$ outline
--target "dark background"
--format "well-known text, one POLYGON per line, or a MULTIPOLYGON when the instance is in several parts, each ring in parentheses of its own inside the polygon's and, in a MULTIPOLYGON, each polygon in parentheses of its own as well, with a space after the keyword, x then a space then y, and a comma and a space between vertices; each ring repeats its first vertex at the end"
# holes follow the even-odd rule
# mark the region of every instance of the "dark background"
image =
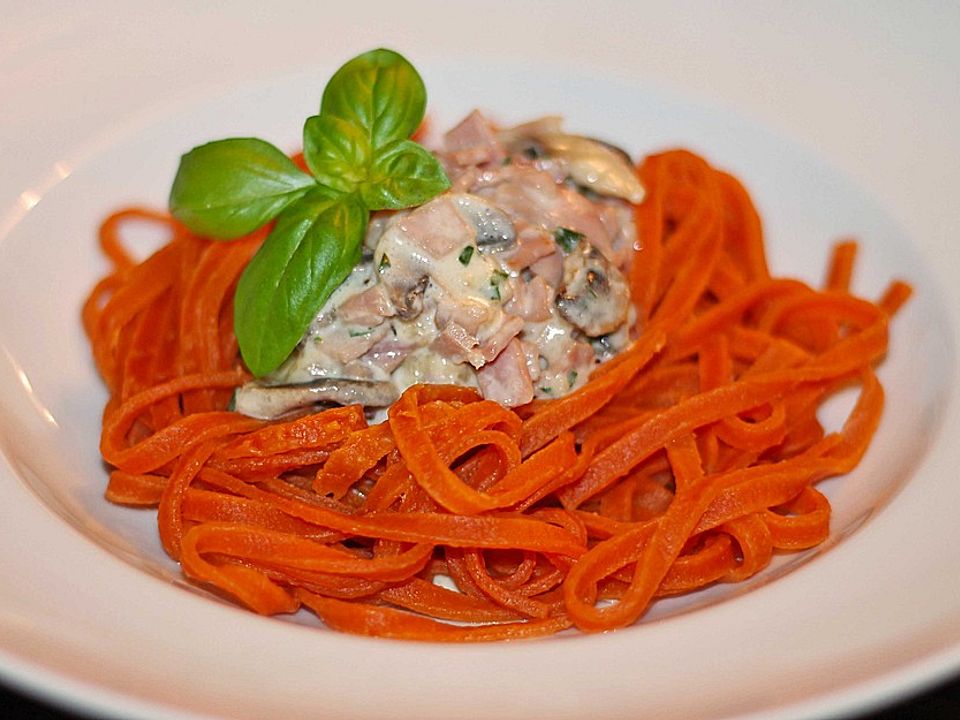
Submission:
MULTIPOLYGON (((960 720, 960 677, 939 686, 917 697, 908 699, 874 713, 854 716, 857 720, 960 720)), ((44 703, 39 702, 5 686, 0 686, 0 716, 3 720, 19 718, 28 718, 40 720, 81 720, 81 716, 54 708, 44 703)))

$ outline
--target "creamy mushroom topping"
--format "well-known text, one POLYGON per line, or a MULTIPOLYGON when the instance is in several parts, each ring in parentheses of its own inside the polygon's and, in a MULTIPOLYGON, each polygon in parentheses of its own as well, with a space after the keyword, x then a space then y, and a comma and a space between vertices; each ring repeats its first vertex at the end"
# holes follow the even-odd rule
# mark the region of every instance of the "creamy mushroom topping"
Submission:
POLYGON ((447 133, 437 154, 452 181, 451 190, 412 210, 376 213, 369 226, 363 260, 324 305, 295 351, 277 371, 237 391, 236 410, 256 417, 273 417, 308 405, 360 403, 371 409, 388 406, 409 386, 418 383, 449 383, 477 387, 484 397, 514 408, 537 398, 556 398, 583 384, 594 367, 626 346, 634 317, 626 278, 635 240, 632 206, 644 194, 626 154, 597 141, 561 133, 559 119, 548 118, 501 131, 476 111, 447 133))

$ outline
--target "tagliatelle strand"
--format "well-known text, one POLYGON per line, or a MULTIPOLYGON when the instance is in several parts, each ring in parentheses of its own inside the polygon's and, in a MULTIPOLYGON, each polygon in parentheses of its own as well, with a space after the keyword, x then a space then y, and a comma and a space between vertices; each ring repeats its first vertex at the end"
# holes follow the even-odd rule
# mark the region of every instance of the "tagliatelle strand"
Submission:
POLYGON ((231 312, 236 281, 266 231, 234 243, 214 243, 191 234, 164 214, 135 207, 115 213, 101 227, 101 246, 114 268, 93 289, 83 309, 83 323, 110 396, 104 413, 101 452, 112 470, 105 495, 114 503, 157 507, 162 544, 188 577, 265 615, 310 610, 331 628, 354 633, 416 640, 468 642, 539 637, 572 627, 598 632, 635 623, 656 599, 751 577, 768 565, 774 554, 814 547, 829 535, 830 503, 813 485, 855 468, 880 422, 884 393, 872 369, 886 352, 888 320, 910 296, 910 286, 896 280, 876 304, 851 295, 857 245, 847 239, 835 247, 822 290, 769 274, 759 217, 741 183, 685 150, 649 156, 638 170, 648 196, 635 210, 639 239, 628 276, 637 316, 633 343, 569 395, 511 411, 481 397, 471 388, 420 385, 403 392, 383 424, 371 425, 358 405, 265 423, 227 410, 230 393, 250 377, 238 360, 231 312), (128 227, 149 223, 167 232, 168 243, 141 263, 123 242, 128 227), (823 428, 816 411, 833 393, 855 386, 860 395, 842 428, 823 428))

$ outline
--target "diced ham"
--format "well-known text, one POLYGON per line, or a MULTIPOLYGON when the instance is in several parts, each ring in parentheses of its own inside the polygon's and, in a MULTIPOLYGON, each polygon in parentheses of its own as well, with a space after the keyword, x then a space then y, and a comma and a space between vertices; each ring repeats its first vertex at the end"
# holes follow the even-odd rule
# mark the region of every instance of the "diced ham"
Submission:
POLYGON ((541 373, 539 348, 532 342, 521 340, 520 342, 524 355, 528 371, 532 381, 535 382, 539 379, 541 373))
POLYGON ((514 407, 528 403, 533 399, 534 390, 527 364, 526 357, 520 342, 514 338, 493 361, 485 365, 478 371, 477 376, 481 392, 484 398, 498 402, 507 407, 514 407))
POLYGON ((351 296, 339 306, 336 311, 338 317, 343 323, 371 327, 381 324, 385 318, 394 315, 394 311, 388 297, 386 289, 382 284, 376 284, 361 292, 351 296))
POLYGON ((484 175, 472 192, 483 197, 504 211, 516 224, 547 229, 555 226, 549 216, 550 210, 557 201, 557 185, 552 177, 547 173, 530 166, 517 166, 512 165, 484 175))
POLYGON ((441 155, 442 164, 451 182, 450 193, 467 193, 478 181, 483 176, 483 171, 475 166, 461 166, 441 155))
POLYGON ((551 373, 560 374, 565 374, 572 371, 589 373, 595 363, 596 357, 594 349, 587 343, 578 340, 570 343, 565 347, 561 356, 552 358, 549 369, 551 373))
POLYGON ((598 206, 573 188, 557 184, 550 174, 532 167, 508 167, 496 174, 496 179, 475 188, 474 192, 506 212, 515 224, 538 227, 550 233, 561 227, 581 233, 610 260, 615 261, 610 232, 602 220, 598 206))
POLYGON ((571 346, 567 354, 572 369, 577 369, 592 366, 596 358, 595 352, 592 346, 582 341, 576 341, 571 346))
POLYGON ((556 252, 557 246, 555 241, 551 234, 539 228, 527 227, 518 233, 515 248, 509 252, 505 261, 506 265, 512 269, 518 271, 526 268, 538 260, 556 252))
POLYGON ((459 363, 468 362, 475 367, 481 367, 485 361, 483 354, 478 349, 479 341, 461 326, 451 321, 443 329, 429 347, 433 352, 459 363))
POLYGON ((633 245, 636 232, 632 207, 612 200, 604 200, 601 205, 600 218, 607 230, 612 242, 613 257, 609 257, 621 271, 627 271, 633 257, 634 249, 633 245))
POLYGON ((437 327, 441 329, 451 322, 458 324, 471 334, 476 335, 481 325, 491 318, 491 304, 466 296, 460 297, 444 292, 438 302, 435 320, 437 327))
POLYGON ((355 331, 342 329, 326 337, 324 341, 324 352, 339 363, 345 363, 360 357, 368 352, 372 346, 384 337, 390 331, 384 324, 366 331, 355 331))
POLYGON ((510 282, 513 287, 512 297, 504 306, 504 310, 512 315, 517 316, 528 322, 542 322, 548 320, 551 314, 553 292, 542 277, 536 276, 527 282, 521 278, 511 278, 510 282))
POLYGON ((401 228, 412 242, 421 247, 433 258, 442 258, 454 250, 459 251, 467 244, 472 243, 475 232, 447 196, 440 196, 412 212, 401 221, 401 228))
POLYGON ((506 153, 496 136, 495 128, 491 124, 480 112, 474 110, 459 124, 444 135, 444 148, 456 164, 463 165, 477 165, 487 163, 500 163, 506 157, 506 153))
POLYGON ((534 275, 543 279, 548 286, 555 289, 559 287, 562 281, 563 273, 563 259, 560 253, 555 252, 538 260, 530 265, 530 270, 534 275))
POLYGON ((584 234, 589 242, 601 252, 609 260, 616 262, 616 258, 612 246, 611 238, 606 226, 601 220, 597 206, 574 189, 562 186, 557 186, 558 200, 551 209, 551 214, 556 227, 564 227, 584 234))
POLYGON ((490 336, 484 339, 480 349, 485 360, 489 362, 496 358, 514 337, 523 330, 524 322, 520 318, 510 315, 504 315, 504 321, 490 336))
POLYGON ((359 360, 382 370, 387 373, 392 373, 412 351, 414 347, 402 341, 393 334, 389 334, 375 343, 359 360))

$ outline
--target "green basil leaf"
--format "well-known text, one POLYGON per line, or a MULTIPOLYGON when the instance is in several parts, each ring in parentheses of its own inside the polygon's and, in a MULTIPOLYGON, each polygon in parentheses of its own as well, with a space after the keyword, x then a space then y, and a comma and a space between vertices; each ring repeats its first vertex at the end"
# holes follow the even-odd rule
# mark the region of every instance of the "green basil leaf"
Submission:
POLYGON ((250 233, 269 221, 316 185, 312 177, 303 172, 279 149, 267 142, 254 138, 233 138, 209 143, 195 148, 182 157, 170 194, 169 204, 171 213, 192 231, 202 235, 223 239, 231 239, 250 233))
POLYGON ((369 213, 354 195, 331 196, 328 190, 317 189, 280 215, 273 230, 242 274, 235 295, 235 330, 244 361, 255 375, 262 376, 277 368, 295 348, 324 302, 345 279, 359 259, 369 213))
POLYGON ((370 139, 372 148, 378 149, 394 141, 408 138, 421 124, 426 105, 426 92, 422 79, 410 63, 398 53, 384 49, 377 49, 363 54, 349 61, 334 74, 324 90, 321 106, 321 115, 329 115, 340 118, 364 129, 370 139))
POLYGON ((385 147, 375 156, 367 181, 359 188, 364 202, 370 210, 391 209, 400 209, 424 203, 450 187, 450 181, 438 160, 426 149, 411 140, 402 140, 385 147))
POLYGON ((365 181, 372 156, 369 138, 362 129, 343 119, 328 115, 319 115, 308 118, 304 126, 303 136, 305 160, 318 183, 342 193, 352 193, 360 182, 365 181))

